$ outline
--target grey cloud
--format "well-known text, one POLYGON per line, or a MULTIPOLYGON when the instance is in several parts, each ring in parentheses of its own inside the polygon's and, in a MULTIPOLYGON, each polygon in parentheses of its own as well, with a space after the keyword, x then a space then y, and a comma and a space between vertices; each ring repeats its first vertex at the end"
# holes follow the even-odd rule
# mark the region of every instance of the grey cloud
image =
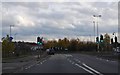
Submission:
POLYGON ((25 37, 30 36, 37 36, 43 34, 50 35, 48 36, 60 37, 69 35, 73 36, 78 35, 88 36, 90 33, 92 36, 93 30, 93 25, 92 20, 93 22, 92 15, 95 14, 102 14, 101 20, 102 25, 98 26, 100 27, 100 33, 116 31, 117 30, 116 28, 118 27, 114 27, 115 24, 110 26, 108 21, 109 21, 109 19, 113 20, 113 21, 117 19, 117 15, 114 15, 115 14, 113 13, 117 13, 116 7, 117 8, 115 3, 112 4, 108 3, 80 3, 76 2, 58 3, 51 2, 43 3, 29 2, 31 3, 25 2, 27 3, 22 2, 18 3, 18 2, 13 3, 11 2, 6 2, 2 4, 4 9, 5 9, 2 14, 4 15, 2 21, 3 36, 4 35, 7 33, 9 33, 9 25, 12 24, 16 24, 16 28, 13 28, 13 34, 17 32, 20 35, 25 37), (22 23, 19 24, 16 16, 21 16, 25 18, 26 19, 21 20, 22 23), (108 26, 108 28, 104 30, 104 26, 108 26), (31 23, 35 23, 34 24, 32 27, 31 23), (101 8, 104 11, 100 11, 101 8), (23 25, 23 23, 25 24, 27 24, 28 25, 23 25), (95 11, 94 9, 96 8, 97 10, 95 11), (26 20, 28 21, 27 23, 25 22, 26 20), (6 10, 9 9, 9 11, 6 10), (11 9, 11 13, 10 11, 11 9), (114 14, 112 15, 110 14, 114 14), (101 12, 98 12, 99 11, 101 12), (5 13, 6 12, 8 13, 5 13))

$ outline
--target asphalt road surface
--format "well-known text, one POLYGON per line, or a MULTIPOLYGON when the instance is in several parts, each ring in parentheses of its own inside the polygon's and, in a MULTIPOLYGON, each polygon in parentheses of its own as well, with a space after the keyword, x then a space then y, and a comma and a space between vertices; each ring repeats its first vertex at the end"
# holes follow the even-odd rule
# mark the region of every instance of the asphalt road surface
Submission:
POLYGON ((109 75, 111 74, 116 75, 114 74, 119 75, 119 73, 118 69, 119 71, 118 66, 119 66, 117 61, 112 61, 104 59, 98 58, 94 56, 87 55, 81 54, 54 54, 56 55, 52 55, 49 57, 37 62, 35 62, 24 67, 20 66, 22 67, 18 70, 14 71, 14 73, 35 73, 33 74, 38 73, 74 73, 83 74, 98 75, 102 75, 109 74, 109 75))

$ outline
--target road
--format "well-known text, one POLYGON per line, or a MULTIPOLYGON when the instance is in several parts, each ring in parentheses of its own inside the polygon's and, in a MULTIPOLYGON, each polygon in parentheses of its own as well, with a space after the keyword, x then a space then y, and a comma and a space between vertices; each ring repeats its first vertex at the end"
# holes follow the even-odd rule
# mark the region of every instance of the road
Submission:
POLYGON ((94 56, 87 55, 81 54, 57 54, 53 55, 50 55, 52 56, 43 59, 39 61, 31 63, 25 66, 20 68, 19 70, 15 70, 14 73, 34 73, 32 74, 39 73, 73 73, 94 75, 104 75, 110 73, 108 74, 110 75, 110 74, 115 75, 115 74, 118 75, 117 72, 118 74, 118 62, 116 61, 112 61, 104 59, 98 58, 94 56))

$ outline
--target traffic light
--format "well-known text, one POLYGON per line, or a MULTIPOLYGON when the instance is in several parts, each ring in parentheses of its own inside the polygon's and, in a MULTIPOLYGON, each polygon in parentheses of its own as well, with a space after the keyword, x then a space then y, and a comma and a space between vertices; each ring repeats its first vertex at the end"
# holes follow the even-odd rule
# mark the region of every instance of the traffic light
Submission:
POLYGON ((43 38, 37 37, 37 44, 39 45, 43 45, 43 38))
POLYGON ((103 35, 100 35, 100 42, 103 42, 103 35))
POLYGON ((111 44, 113 44, 113 38, 111 38, 111 44))
POLYGON ((40 44, 40 37, 37 37, 37 44, 40 44))
POLYGON ((117 37, 115 35, 115 43, 117 43, 117 37))
POLYGON ((37 37, 37 42, 40 42, 40 37, 37 37))
POLYGON ((96 37, 96 43, 99 43, 99 37, 96 37))
POLYGON ((43 43, 43 38, 40 38, 40 45, 44 44, 43 43))

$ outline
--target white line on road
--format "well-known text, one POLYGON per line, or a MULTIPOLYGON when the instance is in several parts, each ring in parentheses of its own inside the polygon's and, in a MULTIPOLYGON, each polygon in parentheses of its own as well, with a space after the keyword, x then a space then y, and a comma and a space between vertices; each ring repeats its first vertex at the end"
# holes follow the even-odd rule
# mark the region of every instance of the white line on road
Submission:
POLYGON ((76 60, 76 58, 73 59, 76 60))
POLYGON ((31 65, 31 67, 33 66, 35 65, 31 65))
POLYGON ((79 61, 78 59, 74 58, 74 60, 79 61))
POLYGON ((110 60, 105 60, 108 62, 110 60))
POLYGON ((72 62, 70 59, 69 62, 72 62))
POLYGON ((27 69, 29 68, 24 68, 27 69))
POLYGON ((30 68, 31 68, 31 66, 27 67, 30 68))
POLYGON ((102 60, 102 58, 97 58, 100 60, 102 60))
POLYGON ((74 62, 71 63, 74 64, 74 62))
POLYGON ((70 54, 67 54, 64 56, 69 57, 74 57, 70 54))
POLYGON ((37 65, 39 65, 38 63, 37 65))
POLYGON ((78 62, 81 63, 81 61, 77 59, 74 60, 78 62))
POLYGON ((118 62, 116 61, 110 61, 113 62, 118 62))
POLYGON ((100 75, 104 75, 94 69, 90 67, 84 63, 81 64, 83 65, 89 69, 100 75))
POLYGON ((94 75, 96 75, 96 74, 89 70, 77 64, 74 64, 77 66, 81 68, 90 73, 94 75))
POLYGON ((101 58, 97 58, 95 59, 102 60, 109 62, 117 62, 115 61, 114 61, 106 59, 101 58))
POLYGON ((77 61, 80 63, 82 61, 77 61))

